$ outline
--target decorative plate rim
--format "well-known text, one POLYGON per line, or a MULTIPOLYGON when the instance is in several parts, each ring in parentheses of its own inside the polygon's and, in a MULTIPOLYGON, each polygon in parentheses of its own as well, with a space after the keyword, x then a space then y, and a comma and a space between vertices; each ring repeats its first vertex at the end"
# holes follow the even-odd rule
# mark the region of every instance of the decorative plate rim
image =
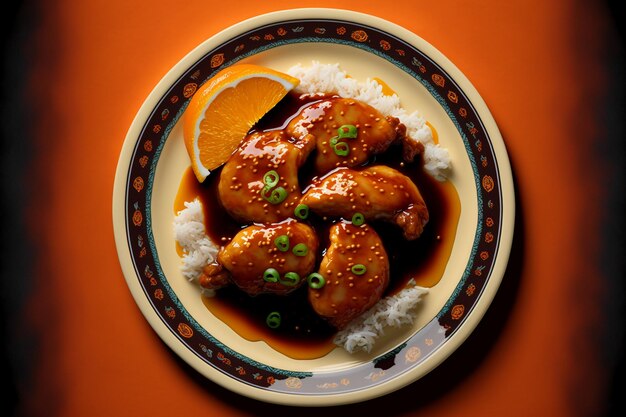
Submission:
POLYGON ((179 61, 156 86, 142 105, 128 131, 117 166, 113 194, 113 220, 115 239, 122 270, 130 290, 144 316, 160 337, 184 360, 206 377, 235 392, 267 402, 304 406, 335 405, 360 401, 386 394, 407 385, 432 370, 460 346, 478 324, 493 299, 505 272, 512 242, 515 207, 512 174, 505 146, 494 119, 477 91, 455 65, 426 41, 404 28, 374 16, 345 10, 316 8, 286 10, 265 14, 236 24, 205 41, 179 61), (198 85, 225 64, 232 64, 245 57, 289 42, 293 43, 314 42, 342 43, 362 49, 387 59, 422 83, 449 113, 463 139, 473 166, 479 203, 479 219, 472 256, 456 290, 440 313, 419 332, 444 333, 434 347, 403 368, 392 366, 395 356, 402 353, 406 359, 415 352, 406 342, 388 355, 376 358, 364 368, 354 371, 382 377, 380 381, 363 387, 341 387, 342 381, 334 392, 316 391, 315 384, 321 385, 317 374, 272 368, 241 355, 225 346, 198 325, 186 312, 162 275, 150 224, 151 186, 160 152, 172 128, 198 85), (336 31, 331 38, 322 23, 334 23, 336 31), (258 43, 249 49, 241 36, 258 43), (473 158, 479 155, 485 166, 480 167, 473 158), (483 204, 493 214, 484 218, 483 204), (396 371, 382 378, 389 366, 396 371), (472 261, 474 257, 483 261, 480 265, 472 261), (371 46, 373 39, 380 41, 371 46))

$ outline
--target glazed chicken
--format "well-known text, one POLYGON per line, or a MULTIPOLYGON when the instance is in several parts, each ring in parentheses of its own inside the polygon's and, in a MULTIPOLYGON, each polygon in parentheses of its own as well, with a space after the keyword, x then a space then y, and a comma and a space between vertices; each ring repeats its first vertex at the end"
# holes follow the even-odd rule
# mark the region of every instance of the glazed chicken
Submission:
POLYGON ((429 218, 428 209, 416 185, 407 177, 395 169, 381 165, 376 165, 360 170, 355 170, 347 168, 340 168, 319 180, 308 188, 302 199, 302 203, 307 205, 314 212, 323 216, 342 217, 349 220, 356 213, 361 213, 366 220, 382 220, 394 223, 403 229, 404 237, 408 240, 414 240, 420 236, 429 218))
POLYGON ((403 144, 403 156, 406 161, 412 161, 416 154, 422 152, 422 145, 406 136, 406 128, 397 118, 384 116, 372 106, 354 99, 336 98, 331 98, 316 102, 302 109, 299 114, 290 121, 286 128, 286 133, 304 143, 314 142, 317 150, 314 163, 316 172, 321 175, 337 167, 352 167, 360 165, 369 160, 373 155, 383 152, 388 149, 391 144, 398 142, 403 144))
POLYGON ((387 255, 380 238, 373 228, 365 224, 358 226, 346 221, 340 221, 330 227, 330 244, 320 264, 319 273, 326 283, 320 288, 309 287, 308 298, 315 312, 337 328, 342 328, 355 318, 369 309, 380 300, 389 282, 389 263, 387 255))
POLYGON ((250 134, 225 164, 220 174, 218 189, 219 198, 225 210, 235 219, 243 223, 257 222, 264 223, 273 223, 292 217, 301 195, 298 179, 298 168, 302 165, 313 148, 314 144, 304 142, 294 143, 287 138, 283 131, 271 131, 250 134))
POLYGON ((317 236, 312 228, 305 224, 291 219, 277 224, 266 226, 251 225, 243 229, 218 253, 217 262, 206 266, 199 280, 201 285, 206 288, 217 289, 232 282, 245 292, 252 296, 264 293, 286 295, 302 285, 315 267, 317 250, 319 245, 317 236))

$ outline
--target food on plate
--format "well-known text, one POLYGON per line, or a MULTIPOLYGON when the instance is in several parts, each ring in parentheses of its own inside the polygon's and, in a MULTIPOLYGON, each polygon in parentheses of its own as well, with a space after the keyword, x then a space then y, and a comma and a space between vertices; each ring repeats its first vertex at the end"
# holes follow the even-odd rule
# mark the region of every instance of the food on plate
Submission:
POLYGON ((395 142, 402 142, 406 149, 407 160, 411 161, 419 151, 421 144, 406 137, 406 128, 394 117, 386 117, 377 110, 366 103, 353 99, 334 97, 328 99, 317 101, 305 107, 290 121, 285 130, 287 134, 301 142, 314 142, 317 151, 314 160, 316 172, 322 174, 338 167, 353 167, 367 162, 372 156, 385 151, 395 142))
POLYGON ((400 104, 400 97, 396 94, 388 95, 383 92, 386 88, 373 78, 360 81, 352 77, 337 64, 324 64, 314 61, 309 65, 297 64, 286 72, 300 81, 293 91, 299 94, 332 94, 345 98, 351 98, 367 103, 387 117, 396 117, 406 129, 406 135, 415 142, 423 145, 424 149, 422 156, 423 170, 438 181, 445 181, 448 177, 451 167, 451 162, 448 150, 436 142, 431 127, 417 110, 410 113, 400 104))
POLYGON ((190 280, 197 280, 204 267, 213 261, 219 252, 219 246, 208 237, 206 233, 205 222, 202 203, 197 198, 192 201, 188 201, 183 202, 185 208, 179 211, 174 221, 174 233, 175 239, 182 250, 182 256, 181 271, 184 277, 190 280))
POLYGON ((228 67, 217 73, 197 90, 184 113, 183 124, 184 141, 191 160, 192 167, 199 181, 202 182, 210 172, 225 162, 254 124, 298 84, 299 80, 286 74, 262 66, 241 64, 228 67))
POLYGON ((302 142, 294 142, 282 131, 270 131, 268 132, 257 132, 247 136, 225 164, 220 174, 218 188, 220 201, 226 210, 232 217, 241 222, 259 222, 270 223, 280 221, 292 216, 294 210, 300 201, 301 193, 298 176, 298 172, 313 148, 302 142))
POLYGON ((200 285, 211 290, 223 287, 231 282, 251 296, 267 293, 286 295, 302 286, 315 267, 318 241, 315 231, 307 224, 290 219, 277 224, 248 226, 235 235, 230 242, 221 249, 215 262, 207 265, 199 279, 200 285))
POLYGON ((175 219, 176 240, 183 249, 182 274, 219 300, 221 295, 233 297, 233 308, 249 302, 257 319, 277 335, 292 332, 302 338, 334 328, 334 343, 350 352, 369 351, 385 327, 412 323, 416 306, 429 289, 417 285, 410 269, 402 269, 399 264, 416 261, 411 251, 429 252, 422 249, 439 241, 438 231, 427 233, 429 241, 417 247, 431 219, 443 214, 429 210, 430 203, 420 190, 421 171, 440 181, 445 179, 451 167, 447 151, 435 142, 430 125, 417 112, 409 113, 401 108, 397 95, 385 95, 382 85, 372 79, 360 84, 335 66, 313 63, 309 69, 297 65, 284 74, 259 67, 233 65, 206 82, 193 98, 184 116, 185 141, 194 175, 202 186, 197 193, 199 201, 187 202, 175 219), (273 91, 270 101, 252 92, 273 91))
POLYGON ((372 307, 380 300, 389 283, 389 261, 382 241, 374 229, 370 226, 360 221, 350 222, 344 220, 333 224, 330 228, 329 236, 330 242, 321 261, 316 278, 315 284, 309 286, 308 298, 315 312, 328 321, 335 327, 340 329, 372 307))
POLYGON ((369 352, 376 341, 384 332, 385 328, 399 327, 412 324, 415 316, 415 310, 424 295, 428 294, 428 289, 417 285, 411 279, 402 290, 396 294, 385 297, 373 307, 353 320, 336 334, 334 338, 335 343, 351 353, 362 350, 369 352))
POLYGON ((414 240, 420 236, 429 218, 429 213, 426 205, 416 185, 406 176, 394 169, 383 165, 373 165, 359 170, 355 170, 347 168, 338 168, 328 175, 315 182, 308 188, 301 201, 311 210, 319 215, 350 218, 355 215, 360 215, 367 221, 382 220, 394 223, 402 229, 407 240, 414 240))

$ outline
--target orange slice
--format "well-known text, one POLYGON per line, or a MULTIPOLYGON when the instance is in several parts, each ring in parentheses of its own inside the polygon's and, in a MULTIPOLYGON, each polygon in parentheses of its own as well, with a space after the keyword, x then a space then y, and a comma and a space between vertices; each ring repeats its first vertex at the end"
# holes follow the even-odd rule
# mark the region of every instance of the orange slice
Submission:
POLYGON ((199 88, 190 102, 183 117, 183 132, 185 145, 191 160, 193 170, 200 183, 208 176, 210 172, 226 162, 253 125, 279 102, 285 95, 299 84, 299 80, 286 74, 259 65, 239 64, 223 69, 199 88))

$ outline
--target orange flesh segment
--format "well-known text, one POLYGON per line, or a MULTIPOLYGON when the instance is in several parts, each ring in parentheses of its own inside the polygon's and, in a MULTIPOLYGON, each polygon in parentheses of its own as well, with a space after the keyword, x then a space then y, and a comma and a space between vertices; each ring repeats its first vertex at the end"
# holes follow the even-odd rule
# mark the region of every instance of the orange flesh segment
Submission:
POLYGON ((184 116, 183 132, 185 145, 198 181, 202 182, 210 172, 223 164, 236 149, 254 124, 271 109, 292 89, 300 83, 298 79, 271 69, 255 65, 241 64, 223 69, 205 83, 196 93, 189 104, 184 116))

